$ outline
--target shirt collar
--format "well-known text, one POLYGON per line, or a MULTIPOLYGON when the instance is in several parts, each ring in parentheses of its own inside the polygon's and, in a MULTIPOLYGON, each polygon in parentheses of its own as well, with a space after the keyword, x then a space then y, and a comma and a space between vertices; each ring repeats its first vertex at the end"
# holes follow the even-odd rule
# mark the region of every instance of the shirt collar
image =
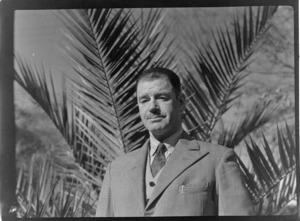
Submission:
MULTIPOLYGON (((170 136, 166 138, 163 142, 169 151, 170 148, 174 148, 181 135, 183 131, 183 130, 181 127, 179 130, 170 136)), ((151 156, 155 153, 157 148, 160 143, 160 141, 158 141, 150 132, 150 156, 151 156)))

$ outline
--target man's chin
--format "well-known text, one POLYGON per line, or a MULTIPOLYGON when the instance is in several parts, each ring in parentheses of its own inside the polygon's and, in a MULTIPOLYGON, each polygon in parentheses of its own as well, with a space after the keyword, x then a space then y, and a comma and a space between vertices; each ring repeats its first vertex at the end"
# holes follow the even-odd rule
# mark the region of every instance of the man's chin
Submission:
POLYGON ((163 130, 163 128, 149 128, 148 131, 152 133, 161 133, 163 130))
POLYGON ((148 130, 150 132, 153 134, 159 134, 164 133, 164 127, 149 127, 148 130))

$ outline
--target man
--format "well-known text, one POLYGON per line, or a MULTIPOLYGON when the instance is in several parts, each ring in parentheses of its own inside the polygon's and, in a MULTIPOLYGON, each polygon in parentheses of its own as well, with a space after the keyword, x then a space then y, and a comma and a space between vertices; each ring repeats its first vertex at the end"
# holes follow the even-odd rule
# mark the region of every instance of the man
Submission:
POLYGON ((181 115, 185 108, 185 99, 181 91, 180 81, 177 75, 168 69, 157 67, 144 71, 137 80, 136 92, 140 115, 143 123, 150 135, 149 140, 139 149, 120 157, 108 165, 100 195, 96 216, 188 216, 211 215, 248 215, 253 214, 253 207, 243 183, 239 168, 236 162, 236 156, 232 150, 225 147, 194 140, 183 131, 181 115))

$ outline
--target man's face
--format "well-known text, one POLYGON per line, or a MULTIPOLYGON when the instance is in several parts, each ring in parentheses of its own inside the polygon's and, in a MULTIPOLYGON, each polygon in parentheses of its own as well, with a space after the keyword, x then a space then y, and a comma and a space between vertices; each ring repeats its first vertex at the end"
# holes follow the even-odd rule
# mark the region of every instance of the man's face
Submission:
POLYGON ((172 86, 167 77, 165 77, 158 79, 143 79, 138 83, 137 90, 137 98, 139 109, 140 116, 144 125, 148 131, 161 141, 169 136, 178 130, 181 126, 181 114, 185 107, 185 102, 183 94, 180 94, 177 98, 172 86))

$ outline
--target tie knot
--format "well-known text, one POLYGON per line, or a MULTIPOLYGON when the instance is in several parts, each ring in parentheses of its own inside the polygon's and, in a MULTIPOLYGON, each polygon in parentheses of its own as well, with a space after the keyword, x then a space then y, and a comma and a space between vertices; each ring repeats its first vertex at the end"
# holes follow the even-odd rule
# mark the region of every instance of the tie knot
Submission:
POLYGON ((167 150, 167 148, 164 143, 160 143, 157 148, 157 151, 155 152, 159 152, 164 154, 167 150))

